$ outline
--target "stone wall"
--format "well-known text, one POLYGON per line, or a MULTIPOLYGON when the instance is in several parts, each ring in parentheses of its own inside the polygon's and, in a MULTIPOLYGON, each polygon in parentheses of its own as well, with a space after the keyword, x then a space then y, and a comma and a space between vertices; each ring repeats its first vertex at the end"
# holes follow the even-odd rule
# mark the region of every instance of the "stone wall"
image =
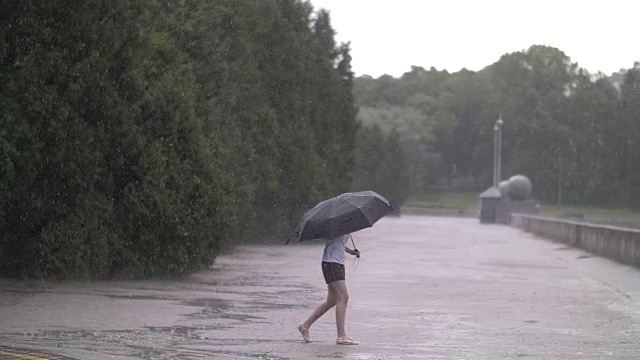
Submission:
POLYGON ((640 230, 627 228, 578 222, 559 219, 519 214, 511 214, 511 225, 536 235, 583 249, 591 253, 619 261, 631 265, 640 266, 640 230))

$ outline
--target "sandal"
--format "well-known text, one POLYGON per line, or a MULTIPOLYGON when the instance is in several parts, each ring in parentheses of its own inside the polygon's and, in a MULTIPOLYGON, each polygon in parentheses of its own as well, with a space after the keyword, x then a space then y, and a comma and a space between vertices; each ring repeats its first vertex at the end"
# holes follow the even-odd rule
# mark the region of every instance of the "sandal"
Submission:
POLYGON ((347 336, 343 337, 338 337, 336 340, 336 344, 341 345, 358 345, 358 342, 354 340, 347 336))
POLYGON ((301 334, 303 338, 306 343, 310 343, 311 342, 309 334, 309 330, 304 328, 302 324, 301 323, 298 327, 298 329, 301 334))

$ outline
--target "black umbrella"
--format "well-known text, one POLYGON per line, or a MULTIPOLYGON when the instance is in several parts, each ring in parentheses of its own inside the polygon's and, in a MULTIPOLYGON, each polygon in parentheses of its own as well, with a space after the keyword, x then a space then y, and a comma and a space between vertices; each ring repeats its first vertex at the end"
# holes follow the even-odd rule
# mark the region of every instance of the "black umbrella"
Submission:
POLYGON ((287 244, 292 238, 296 238, 299 242, 315 239, 332 239, 338 236, 347 234, 370 227, 393 209, 387 199, 373 191, 363 191, 361 192, 345 193, 338 196, 321 202, 302 216, 293 235, 287 240, 287 244))

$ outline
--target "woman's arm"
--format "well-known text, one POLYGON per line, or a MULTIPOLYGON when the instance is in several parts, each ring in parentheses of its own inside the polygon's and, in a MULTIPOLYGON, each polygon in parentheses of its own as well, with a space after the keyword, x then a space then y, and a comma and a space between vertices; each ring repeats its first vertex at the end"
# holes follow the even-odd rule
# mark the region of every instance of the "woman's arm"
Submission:
POLYGON ((353 250, 347 247, 345 247, 345 252, 346 252, 351 255, 359 257, 360 255, 360 253, 358 249, 353 250))

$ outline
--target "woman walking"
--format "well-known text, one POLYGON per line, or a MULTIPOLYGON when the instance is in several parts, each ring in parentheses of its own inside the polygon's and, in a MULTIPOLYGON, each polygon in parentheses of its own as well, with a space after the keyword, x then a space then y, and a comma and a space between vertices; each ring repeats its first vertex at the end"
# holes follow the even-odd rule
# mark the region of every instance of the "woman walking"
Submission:
POLYGON ((345 326, 346 310, 349 296, 346 285, 344 261, 345 263, 345 252, 360 258, 360 252, 354 248, 353 250, 347 247, 346 244, 351 235, 347 234, 326 241, 321 265, 324 278, 328 288, 328 292, 326 301, 319 305, 311 314, 308 319, 298 326, 298 328, 305 342, 310 342, 309 330, 313 323, 333 307, 336 306, 336 318, 337 336, 336 343, 339 345, 356 345, 359 343, 346 335, 345 326))

